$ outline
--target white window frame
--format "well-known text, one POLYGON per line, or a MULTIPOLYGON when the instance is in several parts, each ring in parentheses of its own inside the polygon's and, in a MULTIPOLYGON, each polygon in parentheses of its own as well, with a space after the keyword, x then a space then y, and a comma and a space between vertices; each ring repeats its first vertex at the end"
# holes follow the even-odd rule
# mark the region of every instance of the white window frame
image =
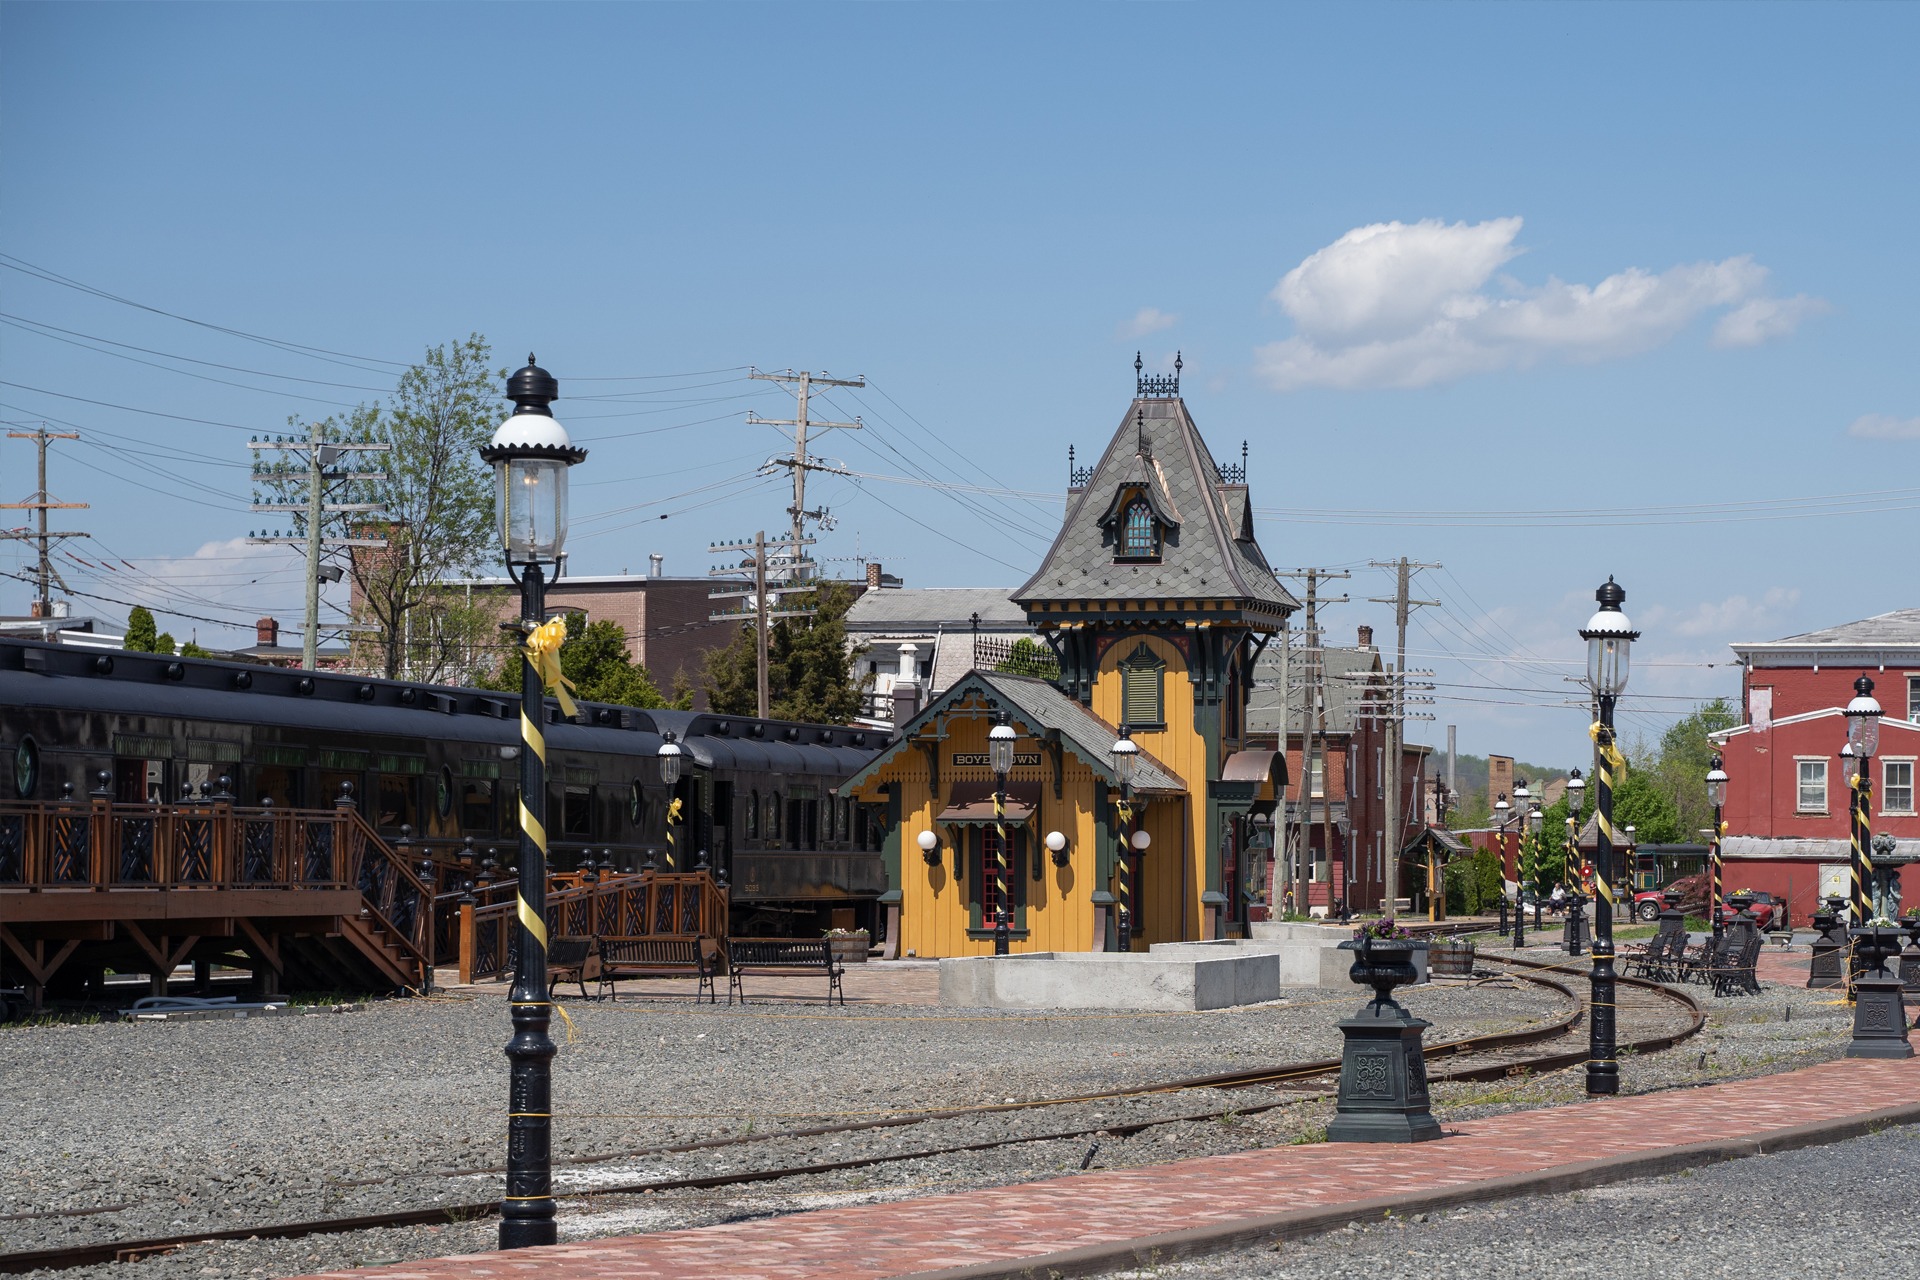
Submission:
POLYGON ((1384 762, 1384 746, 1376 746, 1376 798, 1383 798, 1385 773, 1384 762))
POLYGON ((1894 815, 1911 816, 1915 814, 1914 803, 1914 791, 1915 757, 1882 757, 1882 773, 1880 793, 1881 805, 1879 812, 1883 815, 1894 815), (1895 807, 1889 803, 1894 789, 1890 779, 1891 769, 1896 766, 1904 767, 1907 775, 1906 785, 1907 801, 1904 807, 1895 807))
POLYGON ((1829 762, 1824 756, 1795 756, 1794 760, 1796 769, 1796 814, 1825 814, 1829 812, 1830 777, 1829 762), (1821 771, 1820 776, 1821 798, 1818 807, 1809 807, 1805 802, 1805 783, 1801 776, 1803 767, 1809 764, 1819 765, 1821 771))
POLYGON ((1313 760, 1309 768, 1309 798, 1325 798, 1325 767, 1328 756, 1324 753, 1319 753, 1313 760))
POLYGON ((1904 673, 1907 687, 1907 713, 1905 718, 1910 721, 1920 722, 1920 692, 1920 672, 1909 671, 1904 673))

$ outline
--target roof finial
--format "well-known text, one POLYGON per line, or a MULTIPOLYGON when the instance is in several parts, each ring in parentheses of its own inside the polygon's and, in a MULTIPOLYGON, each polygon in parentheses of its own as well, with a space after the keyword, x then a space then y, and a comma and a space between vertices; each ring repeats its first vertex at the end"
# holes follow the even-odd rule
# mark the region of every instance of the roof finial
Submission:
POLYGON ((1144 420, 1144 407, 1136 409, 1137 451, 1139 456, 1146 457, 1149 451, 1145 435, 1144 420))

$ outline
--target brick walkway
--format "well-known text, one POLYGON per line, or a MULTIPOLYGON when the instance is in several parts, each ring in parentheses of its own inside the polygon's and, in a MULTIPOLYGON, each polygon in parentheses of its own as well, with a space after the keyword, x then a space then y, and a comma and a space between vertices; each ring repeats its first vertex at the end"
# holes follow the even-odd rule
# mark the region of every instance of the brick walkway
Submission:
POLYGON ((489 1280, 496 1277, 586 1280, 871 1280, 1044 1255, 1308 1209, 1330 1208, 1405 1192, 1431 1192, 1716 1139, 1753 1138, 1822 1121, 1843 1120, 1899 1105, 1920 1105, 1920 1058, 1903 1061, 1839 1061, 1783 1075, 1469 1121, 1449 1128, 1446 1139, 1410 1146, 1335 1144, 1284 1147, 1119 1171, 1072 1175, 1030 1184, 521 1251, 471 1255, 328 1276, 384 1277, 388 1280, 489 1280))

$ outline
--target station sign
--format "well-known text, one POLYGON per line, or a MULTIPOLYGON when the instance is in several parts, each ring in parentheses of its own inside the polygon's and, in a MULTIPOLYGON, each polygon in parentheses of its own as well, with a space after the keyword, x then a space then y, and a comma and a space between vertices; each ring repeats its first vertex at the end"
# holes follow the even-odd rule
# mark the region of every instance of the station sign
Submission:
MULTIPOLYGON (((956 768, 975 767, 990 768, 990 756, 986 753, 954 753, 951 757, 951 765, 956 768)), ((1025 766, 1038 767, 1041 762, 1040 752, 1016 753, 1012 761, 1015 768, 1025 766)))

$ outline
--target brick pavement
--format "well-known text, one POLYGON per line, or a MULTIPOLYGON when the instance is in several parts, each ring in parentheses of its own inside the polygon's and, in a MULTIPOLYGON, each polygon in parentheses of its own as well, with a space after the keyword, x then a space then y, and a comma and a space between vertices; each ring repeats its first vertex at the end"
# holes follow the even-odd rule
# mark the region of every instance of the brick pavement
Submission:
POLYGON ((1187 1230, 1222 1228, 1292 1210, 1330 1210, 1399 1193, 1427 1193, 1574 1168, 1599 1159, 1647 1155, 1713 1139, 1761 1138, 1819 1122, 1846 1121, 1897 1105, 1920 1106, 1920 1058, 1901 1061, 1843 1060, 1776 1076, 1478 1119, 1450 1126, 1444 1139, 1412 1146, 1333 1144, 1282 1147, 1124 1170, 1070 1175, 1034 1183, 505 1253, 470 1255, 327 1276, 381 1277, 385 1280, 491 1280, 502 1277, 578 1280, 870 1280, 1052 1255, 1187 1230))

